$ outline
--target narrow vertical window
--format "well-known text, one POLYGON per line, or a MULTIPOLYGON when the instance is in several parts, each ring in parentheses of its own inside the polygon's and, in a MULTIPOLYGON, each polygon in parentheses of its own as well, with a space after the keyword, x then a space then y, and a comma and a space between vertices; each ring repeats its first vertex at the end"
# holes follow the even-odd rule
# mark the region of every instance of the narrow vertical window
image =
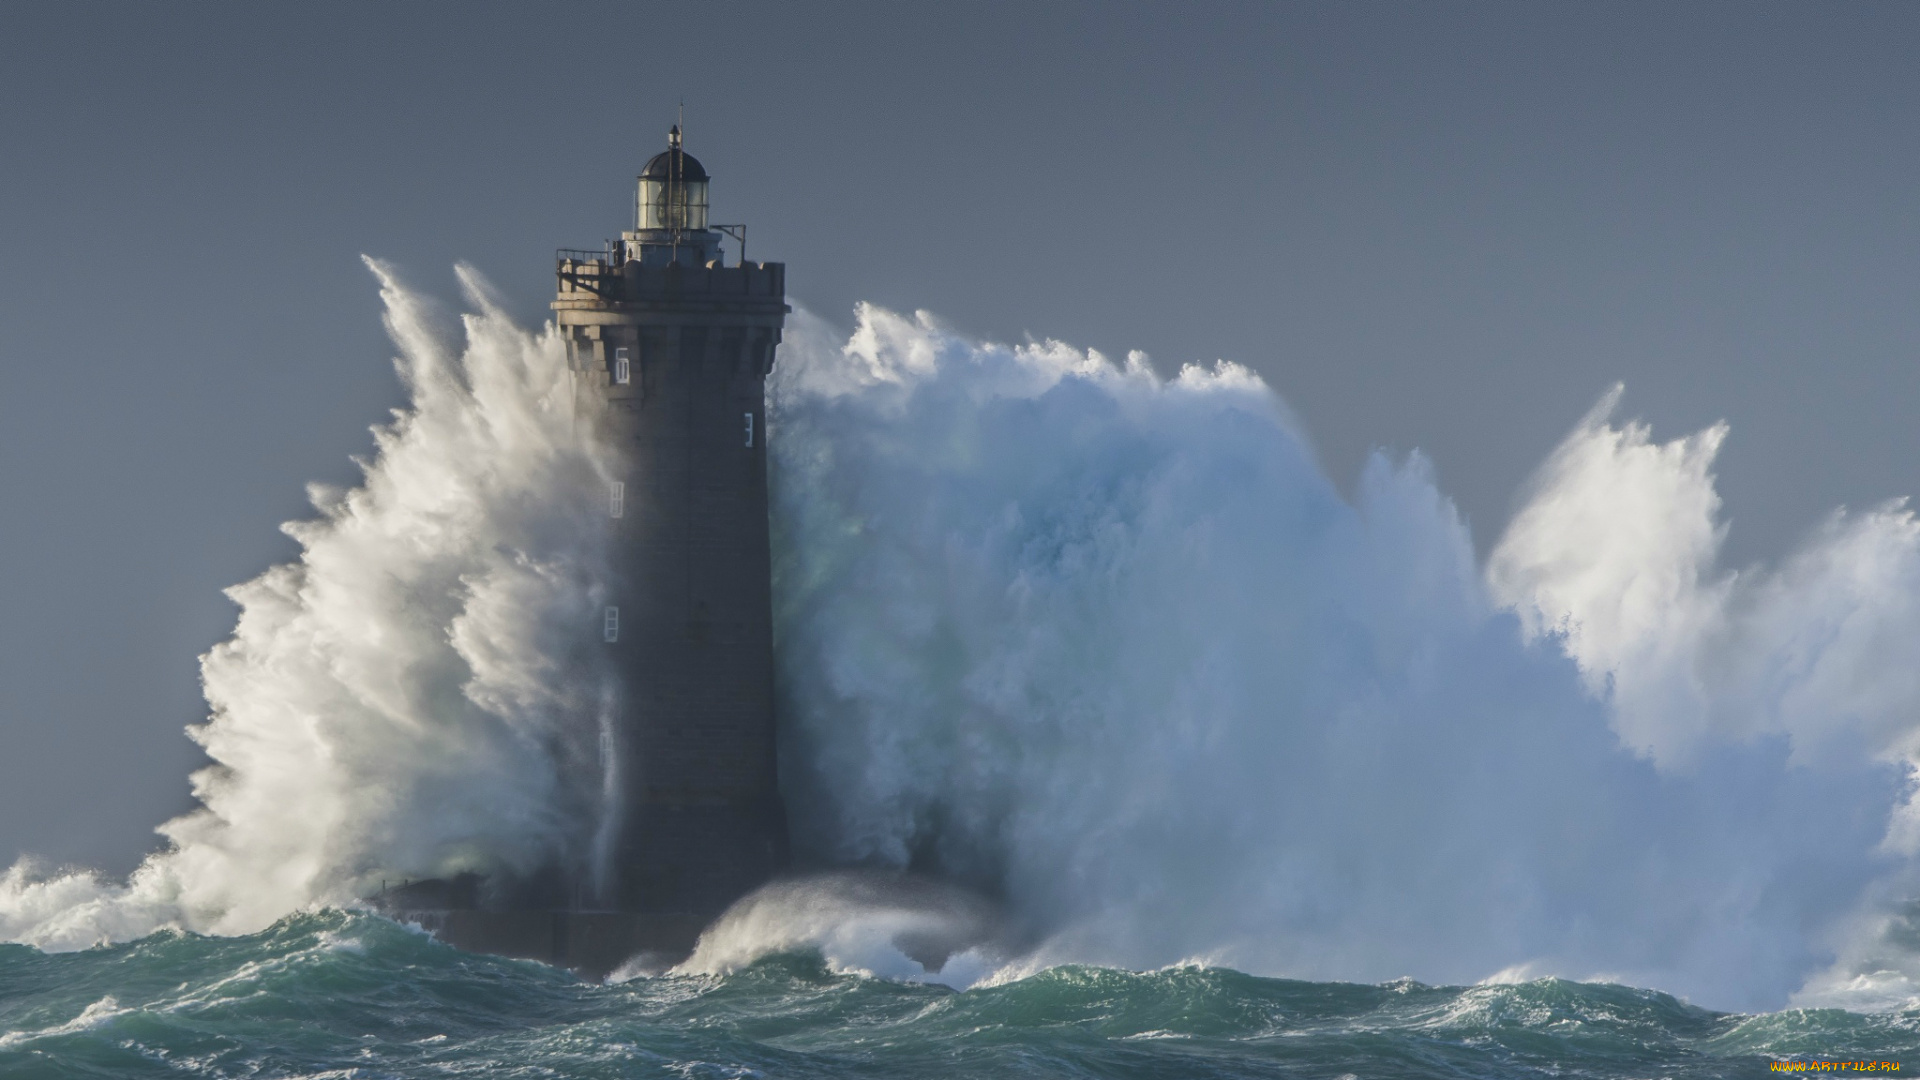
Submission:
POLYGON ((600 755, 603 763, 611 761, 613 757, 614 743, 613 734, 610 729, 604 728, 599 733, 600 755))
POLYGON ((625 485, 623 481, 613 481, 610 486, 609 497, 609 517, 617 519, 624 517, 624 497, 625 485))
POLYGON ((618 385, 626 385, 630 383, 631 379, 630 363, 628 349, 624 347, 616 348, 615 355, 613 377, 613 382, 618 385))
POLYGON ((745 446, 750 448, 754 446, 754 414, 748 411, 744 416, 745 446))
POLYGON ((609 643, 617 642, 619 633, 619 608, 615 606, 607 606, 604 613, 604 640, 609 643))

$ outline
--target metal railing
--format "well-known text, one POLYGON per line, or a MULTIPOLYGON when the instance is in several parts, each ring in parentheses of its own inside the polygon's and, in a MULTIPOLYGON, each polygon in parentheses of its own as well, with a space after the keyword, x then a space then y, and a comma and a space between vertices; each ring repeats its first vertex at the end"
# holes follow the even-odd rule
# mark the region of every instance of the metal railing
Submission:
POLYGON ((556 273, 560 282, 605 298, 611 295, 616 285, 606 279, 617 277, 625 257, 624 247, 616 249, 610 241, 602 250, 556 248, 556 273))
POLYGON ((617 250, 611 244, 599 251, 584 249, 568 249, 562 248, 556 250, 556 262, 573 261, 577 263, 587 263, 598 262, 610 267, 620 265, 624 260, 624 250, 617 250))
POLYGON ((738 256, 737 261, 741 264, 746 263, 746 224, 710 224, 709 229, 720 232, 736 241, 738 245, 738 256))

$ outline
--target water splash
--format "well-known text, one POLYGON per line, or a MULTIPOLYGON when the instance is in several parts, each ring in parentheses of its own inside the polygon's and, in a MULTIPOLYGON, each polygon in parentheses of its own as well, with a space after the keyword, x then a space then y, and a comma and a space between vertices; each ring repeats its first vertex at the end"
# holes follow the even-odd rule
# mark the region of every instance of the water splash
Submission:
POLYGON ((1232 364, 1161 380, 1136 356, 1121 364, 1050 341, 1012 348, 963 340, 928 318, 865 308, 850 340, 803 321, 789 337, 775 387, 782 677, 790 692, 786 784, 801 850, 822 861, 919 868, 979 884, 1052 932, 1041 956, 1151 967, 1198 955, 1248 970, 1314 978, 1474 981, 1503 969, 1629 980, 1732 1006, 1775 1006, 1832 959, 1845 923, 1904 872, 1914 691, 1912 604, 1920 555, 1912 518, 1897 506, 1837 520, 1776 572, 1729 575, 1714 566, 1721 526, 1709 469, 1724 428, 1657 446, 1640 426, 1609 427, 1610 398, 1556 452, 1483 576, 1460 520, 1420 456, 1370 461, 1351 504, 1340 497, 1272 392, 1232 364))
MULTIPOLYGON (((864 307, 851 337, 798 314, 771 387, 784 786, 801 852, 815 863, 931 872, 993 894, 1036 946, 1018 969, 1074 960, 1152 968, 1191 959, 1309 978, 1474 982, 1501 972, 1628 980, 1739 1008, 1900 993, 1920 980, 1907 897, 1916 896, 1917 809, 1920 529, 1902 504, 1838 516, 1775 570, 1718 567, 1722 522, 1710 471, 1725 428, 1657 444, 1642 425, 1611 423, 1612 395, 1555 452, 1484 569, 1423 457, 1374 458, 1349 501, 1329 483, 1279 399, 1248 370, 1225 364, 1160 379, 1139 355, 1117 362, 1052 341, 1013 348, 964 340, 931 320, 864 307)), ((225 933, 262 927, 289 909, 350 899, 382 878, 592 862, 609 782, 596 749, 613 686, 593 658, 605 476, 575 416, 560 342, 514 328, 469 272, 464 346, 447 343, 424 305, 377 266, 413 404, 383 428, 361 487, 313 493, 321 518, 289 527, 303 556, 232 591, 243 612, 235 636, 204 659, 211 720, 195 732, 218 764, 195 779, 204 808, 162 828, 174 845, 122 885, 17 866, 0 879, 0 936, 57 948, 174 925, 225 933)), ((870 971, 912 917, 787 895, 709 941, 716 970, 764 950, 812 944, 870 971)))
POLYGON ((0 936, 53 948, 73 948, 171 925, 220 933, 252 932, 305 905, 351 901, 388 880, 479 870, 531 871, 556 855, 578 865, 599 808, 597 716, 608 683, 592 645, 605 538, 591 493, 604 488, 588 430, 576 417, 562 342, 514 327, 472 270, 459 271, 470 307, 461 341, 384 265, 373 261, 410 406, 374 432, 377 450, 353 490, 312 489, 319 518, 284 526, 302 548, 300 557, 228 592, 241 609, 235 634, 201 659, 210 719, 189 731, 216 763, 192 778, 201 808, 160 827, 171 844, 119 886, 87 874, 48 876, 23 863, 0 880, 0 936))
MULTIPOLYGON (((1488 575, 1497 599, 1519 612, 1530 636, 1554 635, 1579 664, 1590 691, 1610 698, 1618 731, 1631 746, 1667 767, 1682 766, 1713 743, 1779 736, 1788 740, 1797 761, 1859 752, 1910 765, 1920 747, 1920 668, 1900 661, 1920 643, 1920 523, 1899 499, 1860 515, 1837 512, 1777 572, 1721 570, 1716 561, 1725 531, 1710 466, 1728 430, 1724 424, 1662 446, 1643 425, 1608 426, 1622 391, 1616 387, 1558 448, 1536 478, 1533 495, 1491 556, 1488 575)), ((1904 823, 1895 843, 1909 855, 1916 849, 1904 823)))
POLYGON ((983 898, 947 883, 895 873, 841 871, 813 874, 775 882, 738 901, 702 935, 692 955, 672 970, 676 974, 730 974, 768 955, 807 949, 818 951, 831 970, 917 982, 935 982, 965 989, 1003 970, 1022 950, 1005 914, 983 898))

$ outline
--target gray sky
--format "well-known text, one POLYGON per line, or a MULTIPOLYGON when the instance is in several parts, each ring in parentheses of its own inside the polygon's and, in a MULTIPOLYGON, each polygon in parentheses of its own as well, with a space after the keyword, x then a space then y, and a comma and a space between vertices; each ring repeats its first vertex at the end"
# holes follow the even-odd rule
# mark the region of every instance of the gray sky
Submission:
POLYGON ((545 317, 555 246, 594 246, 624 225, 633 175, 687 99, 688 146, 713 172, 716 217, 750 222, 750 255, 787 261, 793 298, 844 323, 855 300, 934 311, 964 332, 1004 339, 1046 335, 1113 354, 1144 348, 1163 370, 1223 357, 1255 367, 1292 403, 1343 485, 1372 446, 1425 449, 1485 550, 1528 472, 1608 385, 1626 380, 1628 410, 1670 438, 1724 417, 1734 430, 1720 466, 1735 564, 1778 557, 1830 509, 1914 493, 1920 305, 1920 8, 1911 5, 1097 4, 993 5, 29 5, 10 10, 0 56, 0 860, 22 850, 124 870, 153 842, 150 826, 189 805, 184 775, 199 759, 179 731, 202 716, 195 658, 230 629, 234 610, 219 592, 293 553, 277 523, 304 515, 307 480, 351 481, 372 425, 401 401, 361 252, 392 259, 418 284, 450 297, 455 259, 477 264, 527 322, 545 317))

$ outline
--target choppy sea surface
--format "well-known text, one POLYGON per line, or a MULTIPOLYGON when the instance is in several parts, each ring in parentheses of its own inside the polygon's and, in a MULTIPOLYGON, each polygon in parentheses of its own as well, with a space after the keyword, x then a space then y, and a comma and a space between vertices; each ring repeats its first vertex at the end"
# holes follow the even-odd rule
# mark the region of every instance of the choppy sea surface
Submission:
POLYGON ((1557 980, 1465 987, 1300 982, 1190 966, 1144 973, 1064 966, 1010 982, 964 990, 831 972, 815 954, 777 955, 728 976, 662 976, 599 986, 539 964, 466 954, 375 916, 329 911, 292 916, 259 935, 225 938, 163 933, 136 942, 56 955, 17 945, 0 945, 0 1072, 5 1077, 1064 1077, 1746 1077, 1775 1074, 1776 1062, 1901 1062, 1906 1073, 1920 1067, 1920 1011, 1869 1015, 1822 1009, 1750 1015, 1712 1012, 1645 989, 1557 980))

